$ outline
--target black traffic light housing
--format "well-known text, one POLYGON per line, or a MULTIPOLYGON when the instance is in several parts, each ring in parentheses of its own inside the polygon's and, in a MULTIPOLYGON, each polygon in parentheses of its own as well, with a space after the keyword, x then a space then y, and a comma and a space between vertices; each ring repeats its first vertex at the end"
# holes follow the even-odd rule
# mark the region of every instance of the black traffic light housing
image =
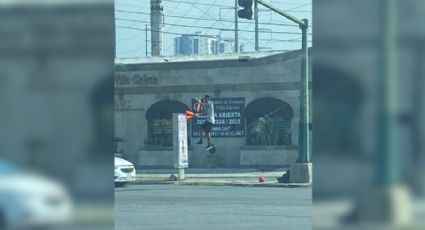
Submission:
POLYGON ((241 8, 242 7, 244 8, 238 11, 238 16, 241 18, 247 19, 251 20, 253 15, 252 4, 253 6, 253 0, 238 0, 238 4, 241 8))

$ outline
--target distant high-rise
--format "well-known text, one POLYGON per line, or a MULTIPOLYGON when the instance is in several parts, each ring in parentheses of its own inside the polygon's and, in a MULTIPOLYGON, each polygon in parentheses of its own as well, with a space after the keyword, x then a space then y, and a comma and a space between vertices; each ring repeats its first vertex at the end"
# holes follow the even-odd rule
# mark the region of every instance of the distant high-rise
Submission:
POLYGON ((234 42, 228 41, 227 41, 220 40, 216 41, 216 52, 214 53, 233 53, 234 51, 234 42))
POLYGON ((174 39, 174 55, 183 55, 206 54, 228 53, 232 53, 234 45, 233 42, 225 41, 221 40, 217 38, 209 37, 203 35, 199 32, 194 34, 184 34, 174 39))

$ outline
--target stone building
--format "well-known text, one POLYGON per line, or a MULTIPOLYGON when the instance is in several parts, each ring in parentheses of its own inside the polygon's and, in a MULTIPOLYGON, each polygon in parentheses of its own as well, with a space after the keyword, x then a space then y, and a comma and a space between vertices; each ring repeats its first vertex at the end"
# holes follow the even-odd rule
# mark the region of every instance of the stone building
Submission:
POLYGON ((117 59, 115 69, 115 136, 118 141, 116 150, 142 168, 173 167, 172 132, 172 113, 182 113, 193 108, 194 98, 209 94, 214 102, 217 121, 213 129, 213 142, 217 148, 217 153, 213 155, 208 154, 202 145, 195 144, 198 140, 200 119, 188 121, 189 135, 189 167, 279 167, 288 166, 295 162, 297 155, 300 85, 301 51, 283 52, 266 52, 184 57, 152 57, 132 59, 117 59))

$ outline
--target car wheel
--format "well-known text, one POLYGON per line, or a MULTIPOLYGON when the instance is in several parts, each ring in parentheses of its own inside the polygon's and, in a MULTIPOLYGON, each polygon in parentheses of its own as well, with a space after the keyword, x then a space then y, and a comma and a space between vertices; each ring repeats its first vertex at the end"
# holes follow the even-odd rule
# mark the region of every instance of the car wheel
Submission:
POLYGON ((125 184, 125 182, 115 182, 115 187, 123 187, 125 184))

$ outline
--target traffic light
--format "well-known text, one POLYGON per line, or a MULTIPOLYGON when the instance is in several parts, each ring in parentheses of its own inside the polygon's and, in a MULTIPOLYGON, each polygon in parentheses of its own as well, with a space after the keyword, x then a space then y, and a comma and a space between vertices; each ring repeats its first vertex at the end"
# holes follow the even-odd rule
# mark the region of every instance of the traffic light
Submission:
POLYGON ((238 11, 238 16, 241 18, 247 19, 251 20, 253 15, 252 4, 253 6, 253 0, 238 0, 238 4, 241 8, 242 7, 244 8, 238 11))

